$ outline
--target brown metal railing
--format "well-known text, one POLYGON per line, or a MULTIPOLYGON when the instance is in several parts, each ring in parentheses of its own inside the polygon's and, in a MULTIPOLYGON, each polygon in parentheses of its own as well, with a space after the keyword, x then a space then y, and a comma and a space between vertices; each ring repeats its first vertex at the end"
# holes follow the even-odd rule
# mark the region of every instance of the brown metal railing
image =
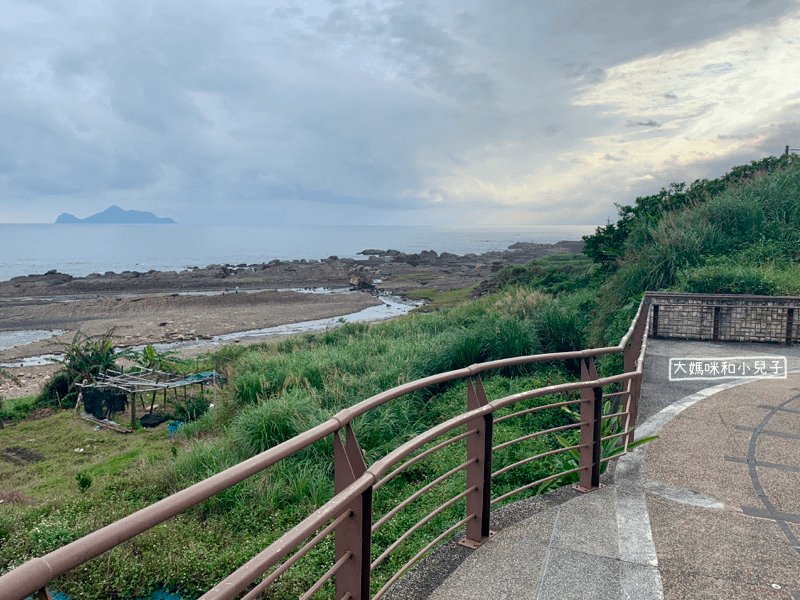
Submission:
POLYGON ((46 598, 50 581, 93 558, 332 434, 334 445, 334 497, 202 596, 200 600, 231 599, 244 592, 247 600, 257 597, 314 547, 333 533, 335 548, 332 566, 301 598, 309 598, 333 578, 336 599, 366 600, 380 598, 406 570, 437 544, 465 525, 463 545, 476 549, 490 537, 490 507, 514 495, 572 473, 580 474, 576 490, 589 491, 599 488, 601 464, 613 457, 601 457, 602 441, 622 438, 620 457, 633 439, 640 391, 648 323, 648 300, 645 296, 630 327, 618 346, 569 352, 520 357, 483 363, 414 381, 386 391, 343 410, 325 422, 300 435, 42 557, 31 560, 0 577, 0 600, 22 600, 35 592, 46 598), (404 443, 367 467, 353 430, 351 421, 376 407, 418 390, 459 379, 467 379, 467 411, 434 427, 404 443), (578 360, 581 368, 581 381, 543 387, 489 401, 479 374, 492 370, 533 363, 578 360), (465 441, 467 460, 414 492, 373 522, 373 494, 404 470, 455 443, 465 441), (392 542, 377 558, 372 558, 373 534, 429 491, 463 471, 465 482, 463 490, 440 505, 392 542), (399 568, 373 596, 371 592, 372 572, 401 545, 432 520, 461 501, 465 502, 465 517, 442 532, 399 568), (570 406, 580 405, 580 422, 529 434, 492 446, 494 424, 548 409, 570 406), (579 466, 529 482, 496 498, 491 498, 492 479, 537 460, 569 451, 580 451, 579 466), (576 428, 580 429, 580 443, 530 456, 492 472, 492 453, 522 442, 576 428), (528 399, 579 392, 581 398, 555 402, 494 417, 495 412, 528 399), (595 356, 623 354, 622 373, 600 379, 594 364, 595 356), (601 421, 614 418, 625 421, 620 432, 602 438, 601 421), (612 399, 616 411, 603 416, 603 402, 612 399), (602 388, 614 385, 623 389, 604 394, 602 388))

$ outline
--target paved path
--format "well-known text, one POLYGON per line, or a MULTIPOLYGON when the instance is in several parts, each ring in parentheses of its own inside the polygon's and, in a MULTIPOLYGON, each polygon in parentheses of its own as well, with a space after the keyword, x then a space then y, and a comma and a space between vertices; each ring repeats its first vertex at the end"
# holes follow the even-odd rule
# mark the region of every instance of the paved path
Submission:
POLYGON ((786 356, 790 371, 800 371, 800 349, 769 345, 686 342, 649 340, 637 436, 658 434, 660 438, 619 460, 604 489, 581 496, 564 489, 553 497, 525 500, 515 509, 530 513, 509 519, 514 505, 500 510, 492 525, 503 529, 477 551, 467 553, 448 546, 426 561, 392 594, 392 598, 569 600, 574 599, 800 599, 800 373, 790 374, 786 380, 727 380, 719 385, 708 381, 668 381, 669 358, 690 357, 786 356))

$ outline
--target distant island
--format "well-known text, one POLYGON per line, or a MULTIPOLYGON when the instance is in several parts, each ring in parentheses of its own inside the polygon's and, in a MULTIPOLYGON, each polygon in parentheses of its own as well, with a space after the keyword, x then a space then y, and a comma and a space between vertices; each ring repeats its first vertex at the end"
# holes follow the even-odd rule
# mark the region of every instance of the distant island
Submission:
POLYGON ((134 210, 126 210, 114 205, 104 211, 83 219, 80 219, 69 213, 63 213, 56 219, 55 223, 59 224, 66 223, 86 223, 109 224, 176 224, 176 221, 167 217, 157 217, 154 213, 134 210))

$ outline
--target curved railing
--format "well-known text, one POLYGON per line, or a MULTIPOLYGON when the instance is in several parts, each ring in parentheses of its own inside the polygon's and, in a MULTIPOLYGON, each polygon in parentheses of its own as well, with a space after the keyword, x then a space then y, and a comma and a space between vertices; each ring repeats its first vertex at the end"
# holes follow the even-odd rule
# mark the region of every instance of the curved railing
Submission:
POLYGON ((572 473, 579 473, 579 491, 597 490, 602 463, 614 457, 601 457, 602 443, 620 437, 621 456, 633 440, 647 335, 648 300, 646 295, 629 329, 618 346, 570 352, 519 357, 478 364, 401 385, 346 408, 323 423, 302 434, 44 556, 29 561, 0 577, 0 600, 21 600, 38 591, 40 597, 49 598, 47 587, 51 580, 332 434, 334 444, 334 497, 202 596, 201 600, 226 600, 245 592, 244 599, 255 599, 328 535, 334 534, 335 553, 329 570, 300 598, 309 599, 333 577, 336 600, 379 599, 400 576, 438 543, 465 526, 463 545, 475 549, 490 537, 490 507, 511 496, 572 473), (421 433, 367 467, 351 425, 354 419, 383 404, 424 388, 461 379, 467 379, 467 411, 421 433), (479 375, 487 371, 535 363, 580 360, 581 381, 543 387, 489 401, 479 375), (458 442, 466 442, 466 461, 425 485, 377 518, 373 513, 373 495, 405 469, 458 442), (374 534, 415 500, 462 471, 466 473, 464 490, 443 503, 391 543, 379 556, 373 558, 372 543, 374 534), (372 573, 403 543, 436 517, 463 499, 466 506, 465 516, 430 541, 392 575, 376 593, 371 593, 372 573), (493 446, 494 424, 540 411, 580 405, 580 422, 538 431, 493 446), (540 459, 570 451, 580 453, 579 465, 528 483, 492 499, 492 479, 540 459), (572 446, 557 448, 528 457, 492 472, 492 454, 518 443, 575 428, 580 430, 580 441, 572 446), (580 397, 527 408, 494 418, 496 412, 525 400, 580 391, 580 397), (622 373, 600 379, 594 364, 595 356, 623 354, 622 373), (602 437, 602 422, 613 418, 623 424, 618 432, 602 437), (603 404, 611 399, 615 410, 603 416, 603 404), (603 394, 603 388, 614 385, 616 391, 603 394))

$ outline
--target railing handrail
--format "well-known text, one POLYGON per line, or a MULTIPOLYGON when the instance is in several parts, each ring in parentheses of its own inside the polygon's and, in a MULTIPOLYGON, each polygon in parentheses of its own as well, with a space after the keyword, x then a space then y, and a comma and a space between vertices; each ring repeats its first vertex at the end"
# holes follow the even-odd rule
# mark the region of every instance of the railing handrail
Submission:
MULTIPOLYGON (((320 440, 345 428, 356 418, 385 403, 421 389, 455 380, 474 377, 487 371, 534 363, 578 359, 589 360, 602 355, 624 353, 638 326, 645 331, 650 323, 641 323, 642 313, 649 301, 645 294, 628 330, 617 346, 500 359, 434 375, 397 386, 341 410, 324 422, 297 436, 85 536, 41 557, 32 559, 0 577, 0 600, 18 600, 43 588, 53 579, 195 505, 265 469, 320 440)), ((452 429, 525 399, 577 390, 596 389, 613 383, 631 381, 641 376, 646 342, 643 338, 641 350, 635 358, 635 370, 617 375, 543 387, 498 399, 482 406, 465 412, 420 434, 376 461, 348 486, 203 596, 202 600, 220 597, 230 597, 232 588, 246 586, 285 556, 272 556, 271 552, 277 547, 292 549, 327 522, 341 514, 341 507, 346 506, 374 484, 393 466, 410 453, 452 429)))

